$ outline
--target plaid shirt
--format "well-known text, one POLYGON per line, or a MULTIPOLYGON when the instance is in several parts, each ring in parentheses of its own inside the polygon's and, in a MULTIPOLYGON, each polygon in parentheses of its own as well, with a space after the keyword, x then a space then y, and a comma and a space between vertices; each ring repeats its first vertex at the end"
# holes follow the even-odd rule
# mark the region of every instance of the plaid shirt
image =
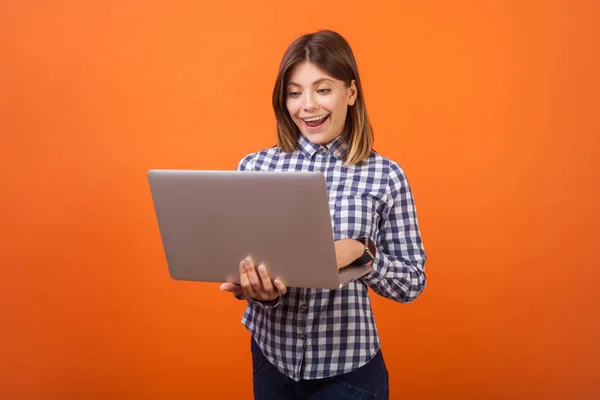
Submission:
POLYGON ((340 137, 325 146, 314 144, 301 135, 298 150, 288 154, 275 147, 245 156, 238 164, 238 170, 269 171, 321 171, 325 175, 329 196, 330 213, 335 240, 369 236, 377 245, 377 254, 373 263, 374 272, 337 290, 290 288, 273 309, 250 300, 241 321, 252 335, 269 361, 284 374, 295 380, 323 378, 347 373, 367 363, 379 350, 380 342, 369 298, 368 287, 381 296, 403 303, 411 302, 423 291, 426 281, 424 271, 425 255, 421 240, 413 198, 406 176, 399 165, 373 152, 364 165, 345 167, 343 161, 348 145, 340 137))

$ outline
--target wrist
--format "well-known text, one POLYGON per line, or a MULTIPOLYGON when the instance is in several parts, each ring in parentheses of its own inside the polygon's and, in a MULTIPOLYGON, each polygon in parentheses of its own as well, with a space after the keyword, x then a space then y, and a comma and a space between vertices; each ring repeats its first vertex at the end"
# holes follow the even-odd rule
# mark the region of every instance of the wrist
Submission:
POLYGON ((280 301, 281 297, 282 296, 278 294, 274 299, 270 300, 261 300, 253 299, 252 297, 251 302, 252 302, 261 306, 261 307, 269 309, 277 307, 280 301))
POLYGON ((359 243, 361 248, 360 254, 354 259, 353 265, 360 265, 358 266, 367 265, 371 265, 375 257, 376 253, 376 248, 374 242, 367 236, 360 238, 356 239, 357 243, 359 243))
POLYGON ((355 239, 351 239, 353 243, 353 255, 352 259, 355 260, 359 258, 363 255, 365 250, 365 246, 363 242, 360 241, 355 239))

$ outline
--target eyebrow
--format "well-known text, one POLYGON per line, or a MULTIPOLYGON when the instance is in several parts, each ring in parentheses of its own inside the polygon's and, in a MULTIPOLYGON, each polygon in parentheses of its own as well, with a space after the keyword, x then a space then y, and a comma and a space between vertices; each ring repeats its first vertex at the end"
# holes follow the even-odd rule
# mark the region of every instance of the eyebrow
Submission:
MULTIPOLYGON (((325 81, 330 81, 328 82, 334 83, 334 81, 328 78, 321 78, 312 83, 314 84, 312 85, 317 85, 325 81)), ((299 87, 302 86, 294 82, 290 82, 289 81, 288 86, 297 86, 299 87)))

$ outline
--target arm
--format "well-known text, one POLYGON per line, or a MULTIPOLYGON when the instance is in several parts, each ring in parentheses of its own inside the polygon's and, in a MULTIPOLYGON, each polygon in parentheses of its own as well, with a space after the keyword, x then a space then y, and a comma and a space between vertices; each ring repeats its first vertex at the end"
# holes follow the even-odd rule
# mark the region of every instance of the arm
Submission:
POLYGON ((382 215, 382 223, 377 242, 377 253, 373 262, 374 271, 361 279, 365 283, 381 296, 403 303, 410 303, 423 291, 426 285, 426 277, 424 271, 424 266, 426 258, 423 247, 412 193, 406 177, 400 167, 392 165, 389 175, 389 202, 382 215))

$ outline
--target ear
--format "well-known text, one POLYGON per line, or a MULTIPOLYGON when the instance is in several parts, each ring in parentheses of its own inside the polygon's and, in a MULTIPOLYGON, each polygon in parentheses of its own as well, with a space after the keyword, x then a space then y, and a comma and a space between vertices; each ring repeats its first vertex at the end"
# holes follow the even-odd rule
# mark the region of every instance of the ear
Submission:
POLYGON ((349 94, 348 103, 349 106, 353 106, 356 100, 357 96, 357 89, 355 80, 352 80, 348 89, 349 94))

